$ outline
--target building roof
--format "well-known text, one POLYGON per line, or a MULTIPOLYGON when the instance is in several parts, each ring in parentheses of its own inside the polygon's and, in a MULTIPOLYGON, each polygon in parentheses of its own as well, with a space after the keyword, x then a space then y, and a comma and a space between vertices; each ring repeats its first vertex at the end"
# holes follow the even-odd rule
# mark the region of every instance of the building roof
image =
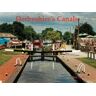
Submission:
POLYGON ((0 32, 0 37, 7 38, 12 38, 17 37, 15 36, 10 33, 4 33, 0 32))

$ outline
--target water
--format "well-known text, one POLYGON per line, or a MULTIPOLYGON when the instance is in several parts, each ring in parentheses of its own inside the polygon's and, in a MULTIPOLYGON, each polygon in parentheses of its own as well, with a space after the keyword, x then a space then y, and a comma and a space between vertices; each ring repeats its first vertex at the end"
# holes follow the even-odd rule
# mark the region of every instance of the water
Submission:
POLYGON ((74 80, 74 79, 70 74, 59 62, 49 61, 36 61, 32 62, 27 62, 27 63, 24 70, 23 71, 18 81, 18 83, 75 83, 78 81, 74 80))

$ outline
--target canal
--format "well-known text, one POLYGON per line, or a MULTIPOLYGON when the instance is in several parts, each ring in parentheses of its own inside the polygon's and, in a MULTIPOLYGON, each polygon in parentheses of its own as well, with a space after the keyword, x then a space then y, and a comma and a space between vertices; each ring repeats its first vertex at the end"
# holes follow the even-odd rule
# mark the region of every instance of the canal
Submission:
POLYGON ((35 61, 27 62, 27 63, 20 77, 21 78, 19 78, 17 83, 77 83, 77 80, 74 79, 72 75, 71 77, 71 74, 64 68, 60 62, 50 61, 37 61, 39 60, 35 61))

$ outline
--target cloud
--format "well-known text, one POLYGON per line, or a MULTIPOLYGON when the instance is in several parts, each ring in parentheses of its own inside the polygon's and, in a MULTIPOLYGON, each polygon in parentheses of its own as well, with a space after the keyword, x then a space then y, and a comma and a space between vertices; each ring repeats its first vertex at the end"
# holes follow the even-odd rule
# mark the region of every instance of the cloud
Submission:
POLYGON ((42 12, 43 15, 48 16, 54 16, 54 14, 50 12, 42 12))
MULTIPOLYGON (((59 16, 68 17, 74 16, 80 18, 80 23, 88 22, 88 23, 92 25, 95 31, 96 31, 96 12, 0 12, 0 24, 3 23, 7 23, 5 22, 10 23, 11 23, 16 20, 16 16, 25 16, 36 17, 41 16, 48 17, 52 16, 55 17, 59 16)), ((24 24, 28 25, 32 25, 36 31, 37 30, 39 32, 41 32, 44 28, 48 27, 52 27, 56 29, 57 31, 57 29, 63 32, 67 30, 68 29, 69 31, 69 28, 74 26, 77 24, 73 23, 74 24, 70 23, 70 24, 63 22, 34 22, 36 23, 30 22, 24 22, 24 24)))

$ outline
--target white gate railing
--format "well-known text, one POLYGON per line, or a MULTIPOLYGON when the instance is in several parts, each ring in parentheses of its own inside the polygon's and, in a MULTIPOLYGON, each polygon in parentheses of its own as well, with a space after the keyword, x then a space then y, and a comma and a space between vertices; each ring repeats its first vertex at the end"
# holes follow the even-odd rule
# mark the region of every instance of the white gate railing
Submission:
POLYGON ((81 73, 80 72, 86 73, 85 72, 85 64, 81 63, 80 63, 77 68, 77 72, 81 73))
POLYGON ((16 58, 16 62, 15 67, 17 65, 21 66, 22 64, 21 59, 20 58, 16 58))

